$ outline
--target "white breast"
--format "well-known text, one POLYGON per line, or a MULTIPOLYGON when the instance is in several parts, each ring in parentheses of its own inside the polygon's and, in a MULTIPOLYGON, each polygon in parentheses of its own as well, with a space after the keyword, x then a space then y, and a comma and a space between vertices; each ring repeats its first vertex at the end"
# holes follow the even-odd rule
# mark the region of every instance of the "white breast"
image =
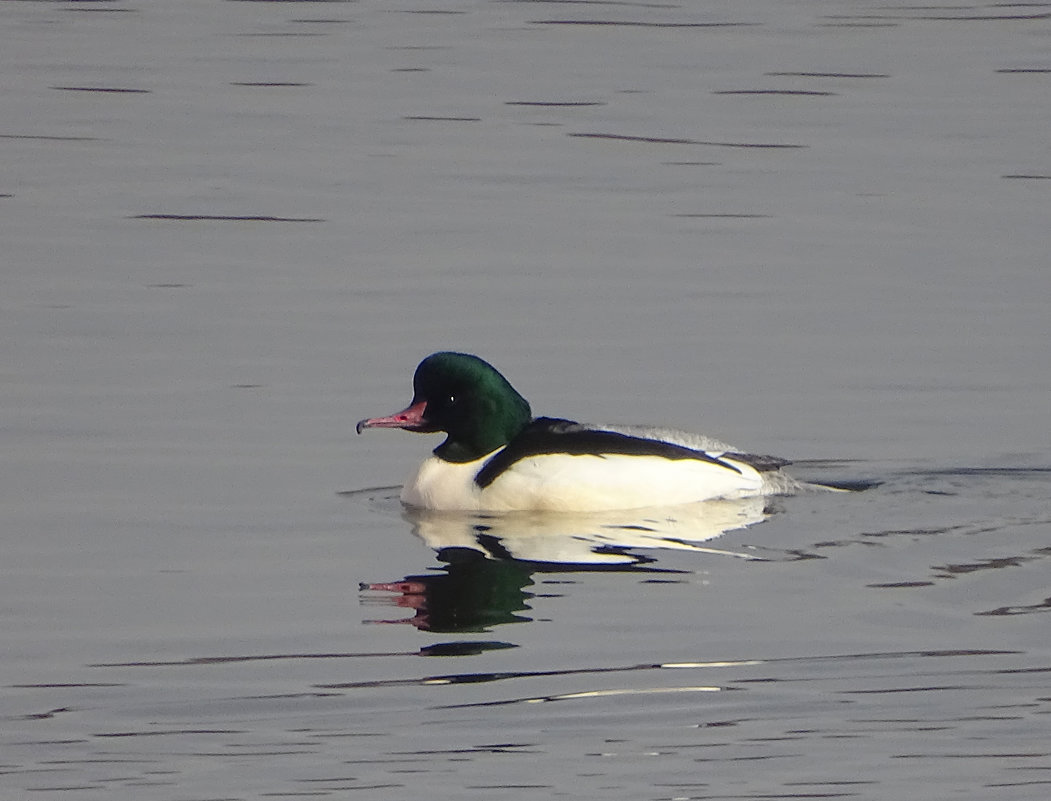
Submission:
POLYGON ((481 490, 474 482, 474 477, 484 464, 502 448, 474 461, 463 463, 447 462, 433 455, 424 460, 413 477, 404 485, 400 496, 403 503, 422 508, 436 510, 482 511, 481 490))

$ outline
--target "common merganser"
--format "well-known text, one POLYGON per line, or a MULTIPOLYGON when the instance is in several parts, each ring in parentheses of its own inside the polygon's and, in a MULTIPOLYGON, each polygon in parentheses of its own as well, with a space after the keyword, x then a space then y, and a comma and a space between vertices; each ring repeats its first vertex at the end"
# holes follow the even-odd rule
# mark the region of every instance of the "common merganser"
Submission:
POLYGON ((496 512, 525 511, 584 512, 678 505, 700 501, 787 494, 805 486, 780 470, 788 462, 780 458, 744 453, 710 438, 686 432, 638 426, 595 425, 548 417, 533 418, 528 402, 488 362, 466 353, 438 352, 422 360, 413 377, 414 396, 409 406, 394 415, 364 419, 356 424, 358 434, 368 428, 398 428, 421 433, 445 432, 448 436, 421 465, 400 492, 403 504, 432 510, 496 512))

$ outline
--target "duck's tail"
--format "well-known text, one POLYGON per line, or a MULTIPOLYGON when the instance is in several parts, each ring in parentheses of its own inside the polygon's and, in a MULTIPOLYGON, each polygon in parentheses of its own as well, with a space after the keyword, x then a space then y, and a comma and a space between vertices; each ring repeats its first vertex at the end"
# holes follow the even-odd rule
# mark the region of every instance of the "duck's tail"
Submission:
POLYGON ((763 482, 762 495, 792 495, 810 492, 853 492, 869 488, 870 484, 853 483, 847 482, 823 483, 809 482, 798 479, 779 469, 762 473, 763 482))

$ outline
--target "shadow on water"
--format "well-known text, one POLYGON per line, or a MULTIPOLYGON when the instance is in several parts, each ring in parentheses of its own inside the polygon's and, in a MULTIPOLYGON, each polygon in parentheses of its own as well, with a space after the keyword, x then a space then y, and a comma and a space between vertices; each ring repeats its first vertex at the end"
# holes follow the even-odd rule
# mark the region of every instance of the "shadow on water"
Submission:
POLYGON ((411 575, 394 582, 360 583, 361 591, 389 592, 395 595, 372 598, 363 602, 372 605, 388 605, 415 612, 414 617, 392 620, 367 620, 368 623, 411 624, 422 630, 440 633, 488 631, 491 626, 512 623, 528 622, 532 619, 519 613, 529 610, 528 600, 534 596, 525 589, 533 584, 529 565, 508 561, 495 561, 473 554, 462 560, 451 554, 452 560, 442 572, 420 575, 411 575))
MULTIPOLYGON (((834 549, 857 545, 910 545, 917 559, 903 575, 865 584, 866 589, 919 589, 974 572, 1015 567, 1048 557, 1049 549, 1036 548, 1020 553, 968 559, 947 559, 939 546, 920 547, 917 541, 935 535, 970 537, 999 531, 1003 526, 1045 524, 1048 515, 1026 516, 1012 500, 1010 516, 997 512, 996 502, 1004 492, 1028 495, 1046 478, 1048 467, 962 467, 901 470, 879 477, 820 481, 856 493, 882 486, 883 490, 854 509, 854 530, 807 543, 772 542, 764 535, 720 549, 711 543, 728 532, 751 529, 783 511, 781 499, 754 499, 700 503, 679 507, 596 514, 466 514, 404 509, 398 500, 398 486, 342 493, 360 499, 385 515, 399 514, 409 525, 414 536, 433 549, 442 565, 395 580, 361 582, 364 606, 412 610, 412 617, 367 620, 373 624, 409 624, 425 631, 440 633, 479 633, 501 624, 529 622, 536 574, 600 572, 687 574, 695 572, 680 561, 668 567, 657 562, 687 553, 768 562, 828 559, 834 549), (883 493, 950 500, 957 495, 975 499, 966 509, 916 507, 921 517, 902 519, 887 514, 883 493)), ((1008 616, 1047 611, 1047 601, 996 606, 974 612, 986 616, 1008 616)), ((811 462, 803 465, 811 471, 843 473, 844 462, 811 462)))
POLYGON ((529 613, 535 574, 617 572, 640 574, 685 574, 693 571, 657 565, 660 552, 680 552, 763 561, 770 559, 745 549, 719 549, 707 544, 729 531, 741 530, 763 522, 778 510, 764 498, 729 501, 712 501, 675 507, 586 514, 517 513, 499 514, 434 512, 400 508, 397 487, 385 487, 342 494, 364 499, 376 510, 389 513, 396 509, 411 527, 412 533, 435 551, 442 565, 426 573, 408 575, 401 579, 360 583, 364 605, 396 607, 414 612, 412 617, 367 620, 374 624, 410 624, 422 630, 440 633, 472 633, 488 631, 492 626, 532 621, 529 613))
MULTIPOLYGON (((539 513, 487 514, 445 513, 403 509, 400 514, 410 524, 413 534, 434 550, 443 565, 429 573, 409 575, 399 580, 361 583, 361 591, 393 594, 365 597, 366 606, 391 606, 414 611, 413 617, 366 622, 411 624, 422 630, 443 633, 488 631, 492 626, 532 621, 528 614, 535 574, 602 572, 680 574, 690 571, 657 566, 655 553, 664 550, 733 557, 752 560, 762 558, 746 552, 714 548, 703 544, 733 530, 746 528, 766 520, 772 512, 761 498, 738 501, 708 502, 677 507, 596 514, 561 514, 539 513)), ((344 494, 365 498, 373 507, 388 511, 398 507, 396 486, 344 494)))
MULTIPOLYGON (((484 632, 496 625, 531 622, 529 601, 537 595, 528 589, 534 585, 533 576, 538 573, 609 572, 675 574, 689 571, 655 567, 652 557, 611 548, 607 553, 631 559, 625 563, 564 563, 520 560, 503 555, 489 555, 471 548, 455 546, 438 550, 437 558, 445 564, 431 573, 413 575, 391 582, 360 582, 362 592, 392 593, 388 595, 366 597, 362 603, 371 606, 390 606, 412 610, 415 615, 410 618, 365 620, 372 624, 411 624, 422 630, 438 633, 461 633, 484 632)), ((480 544, 499 554, 502 549, 497 539, 484 534, 479 536, 480 544)))

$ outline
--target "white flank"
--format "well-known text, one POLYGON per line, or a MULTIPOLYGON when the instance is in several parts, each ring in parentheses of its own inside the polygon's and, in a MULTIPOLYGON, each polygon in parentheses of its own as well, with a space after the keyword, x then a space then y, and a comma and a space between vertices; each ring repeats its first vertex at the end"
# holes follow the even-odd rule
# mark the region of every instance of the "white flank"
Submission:
POLYGON ((519 460, 502 473, 488 487, 480 488, 474 482, 474 475, 498 450, 480 459, 467 463, 450 463, 433 456, 426 459, 402 491, 401 500, 410 505, 434 510, 457 511, 596 511, 677 505, 706 500, 747 498, 765 494, 764 477, 749 465, 730 459, 724 460, 736 470, 701 460, 613 454, 601 455, 544 454, 519 460))

